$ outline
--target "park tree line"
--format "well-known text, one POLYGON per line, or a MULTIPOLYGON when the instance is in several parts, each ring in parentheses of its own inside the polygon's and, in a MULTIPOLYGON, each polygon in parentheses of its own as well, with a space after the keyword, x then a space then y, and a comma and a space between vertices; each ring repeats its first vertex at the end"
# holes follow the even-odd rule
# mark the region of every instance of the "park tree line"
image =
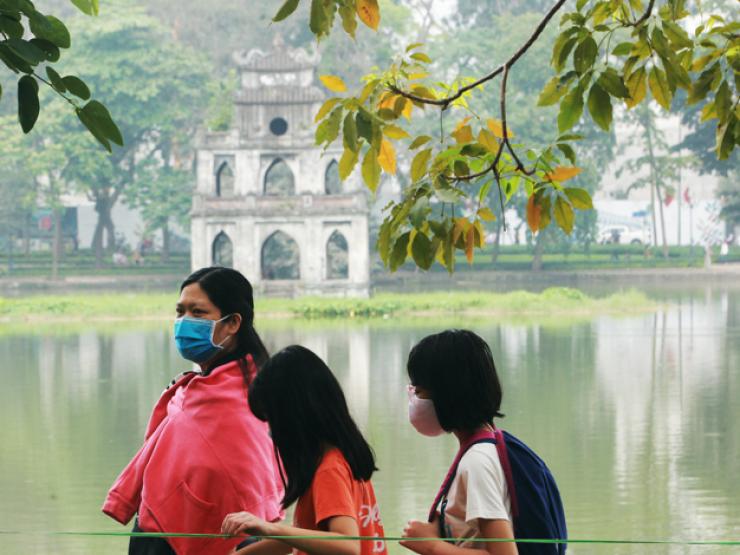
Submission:
MULTIPOLYGON (((341 135, 346 148, 341 173, 358 168, 371 190, 392 178, 401 182, 403 195, 381 225, 378 246, 382 259, 393 269, 409 260, 426 269, 436 260, 452 271, 455 251, 472 252, 491 231, 496 239, 492 257, 496 257, 506 210, 514 210, 527 225, 536 268, 545 249, 578 243, 586 247, 595 240, 596 219, 590 203, 604 169, 617 155, 612 120, 628 117, 657 148, 631 165, 650 174, 634 186, 650 186, 659 200, 671 188, 672 164, 693 164, 702 174, 736 172, 737 92, 732 75, 738 68, 737 26, 731 2, 697 5, 687 2, 572 2, 543 27, 539 36, 516 61, 488 82, 444 103, 519 49, 557 3, 538 0, 458 0, 457 11, 442 17, 429 0, 332 0, 329 12, 311 11, 311 1, 231 2, 105 0, 96 18, 81 14, 66 0, 46 0, 34 8, 52 16, 50 30, 36 22, 36 47, 52 52, 24 52, 35 60, 34 72, 0 73, 0 164, 4 168, 0 189, 8 219, 39 204, 52 208, 57 225, 64 195, 83 192, 94 204, 98 218, 92 246, 100 265, 116 246, 112 207, 121 202, 140 209, 149 232, 160 231, 165 239, 173 222, 186 225, 194 179, 193 156, 198 129, 227 129, 231 116, 231 97, 236 86, 231 52, 269 43, 277 31, 292 45, 311 47, 320 37, 321 73, 340 100, 331 100, 318 122, 317 143, 327 144, 341 135), (680 146, 691 156, 676 158, 656 125, 657 105, 680 113, 690 132, 680 146), (629 5, 630 15, 622 22, 603 6, 629 5), (454 206, 475 204, 474 215, 463 216, 454 206), (500 111, 502 75, 506 77, 505 112, 500 111), (344 91, 365 78, 357 97, 344 91), (332 28, 341 24, 352 38, 332 28)), ((0 26, 0 60, 8 67, 24 55, 7 22, 0 26)), ((737 214, 737 180, 725 180, 726 214, 737 214)), ((0 0, 4 20, 21 0, 0 0)), ((89 15, 98 11, 97 2, 73 1, 89 15)), ((660 219, 660 201, 654 203, 654 226, 660 219)), ((54 250, 61 257, 60 240, 54 250)))

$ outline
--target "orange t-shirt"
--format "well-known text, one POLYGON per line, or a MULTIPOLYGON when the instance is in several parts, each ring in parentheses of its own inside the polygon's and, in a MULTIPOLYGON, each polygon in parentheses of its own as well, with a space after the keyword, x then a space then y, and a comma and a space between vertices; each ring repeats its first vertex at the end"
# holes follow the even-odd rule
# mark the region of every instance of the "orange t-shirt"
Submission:
MULTIPOLYGON (((346 516, 354 518, 357 522, 360 536, 383 538, 384 533, 374 490, 371 481, 361 481, 354 478, 350 467, 340 450, 335 447, 325 453, 317 469, 310 487, 298 500, 294 515, 294 522, 296 527, 319 530, 322 522, 331 517, 346 516)), ((384 541, 361 541, 361 555, 387 554, 387 549, 384 541)), ((304 553, 296 550, 299 555, 304 553)))

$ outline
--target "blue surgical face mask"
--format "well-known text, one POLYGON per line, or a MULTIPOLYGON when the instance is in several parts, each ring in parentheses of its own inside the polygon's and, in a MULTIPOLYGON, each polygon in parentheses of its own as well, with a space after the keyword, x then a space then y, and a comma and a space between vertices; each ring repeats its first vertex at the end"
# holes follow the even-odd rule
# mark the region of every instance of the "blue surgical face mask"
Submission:
POLYGON ((186 316, 176 319, 174 325, 174 334, 176 345, 182 357, 196 363, 201 363, 209 360, 219 351, 223 349, 223 342, 220 344, 215 344, 213 340, 216 324, 230 317, 231 314, 219 320, 213 320, 186 316))

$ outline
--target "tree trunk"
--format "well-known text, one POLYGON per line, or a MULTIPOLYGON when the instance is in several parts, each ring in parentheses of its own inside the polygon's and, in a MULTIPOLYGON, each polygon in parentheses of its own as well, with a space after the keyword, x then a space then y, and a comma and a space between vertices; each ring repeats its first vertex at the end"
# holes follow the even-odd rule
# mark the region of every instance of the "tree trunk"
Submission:
POLYGON ((95 210, 98 216, 95 231, 93 236, 92 247, 95 253, 95 262, 96 268, 102 268, 105 254, 112 255, 115 249, 115 228, 111 217, 111 213, 113 202, 107 195, 97 197, 95 203, 95 210), (104 236, 107 235, 107 240, 104 244, 104 236))
POLYGON ((664 217, 663 198, 660 190, 660 186, 656 181, 656 191, 658 199, 662 236, 662 244, 663 242, 662 250, 664 258, 667 259, 669 258, 669 252, 667 242, 665 219, 664 217))
POLYGON ((51 276, 52 280, 57 280, 59 277, 59 264, 63 254, 62 220, 62 214, 63 208, 58 207, 53 209, 53 231, 52 254, 52 263, 51 276))
POLYGON ((538 272, 542 270, 543 266, 544 235, 542 231, 537 234, 532 265, 532 271, 538 272))
POLYGON ((168 225, 168 220, 165 220, 161 229, 162 233, 162 241, 161 262, 165 264, 169 262, 170 254, 170 231, 168 225))

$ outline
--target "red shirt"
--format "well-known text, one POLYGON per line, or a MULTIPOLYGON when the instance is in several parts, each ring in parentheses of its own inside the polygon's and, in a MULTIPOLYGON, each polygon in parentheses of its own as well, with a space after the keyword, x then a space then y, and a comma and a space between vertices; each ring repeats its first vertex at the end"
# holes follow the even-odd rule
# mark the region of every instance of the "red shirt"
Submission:
MULTIPOLYGON (((354 478, 350 467, 340 450, 336 448, 332 448, 324 454, 308 491, 298 499, 294 515, 294 522, 296 527, 319 530, 320 524, 331 517, 348 516, 357 520, 360 536, 383 538, 384 533, 374 490, 371 481, 361 481, 354 478)), ((361 541, 361 555, 387 554, 385 541, 361 541)), ((298 555, 306 555, 302 552, 297 551, 298 555)))
MULTIPOLYGON (((280 502, 283 493, 272 444, 266 424, 258 420, 249 410, 246 386, 239 362, 230 362, 213 370, 208 376, 189 373, 163 393, 152 414, 143 446, 120 475, 109 492, 103 508, 104 512, 124 525, 137 513, 141 529, 148 532, 173 532, 219 534, 224 516, 228 513, 245 510, 271 522, 282 517, 280 502)), ((239 539, 173 537, 166 540, 178 555, 227 555, 239 543, 239 539)), ((250 374, 254 375, 256 368, 249 356, 248 362, 250 374)))

